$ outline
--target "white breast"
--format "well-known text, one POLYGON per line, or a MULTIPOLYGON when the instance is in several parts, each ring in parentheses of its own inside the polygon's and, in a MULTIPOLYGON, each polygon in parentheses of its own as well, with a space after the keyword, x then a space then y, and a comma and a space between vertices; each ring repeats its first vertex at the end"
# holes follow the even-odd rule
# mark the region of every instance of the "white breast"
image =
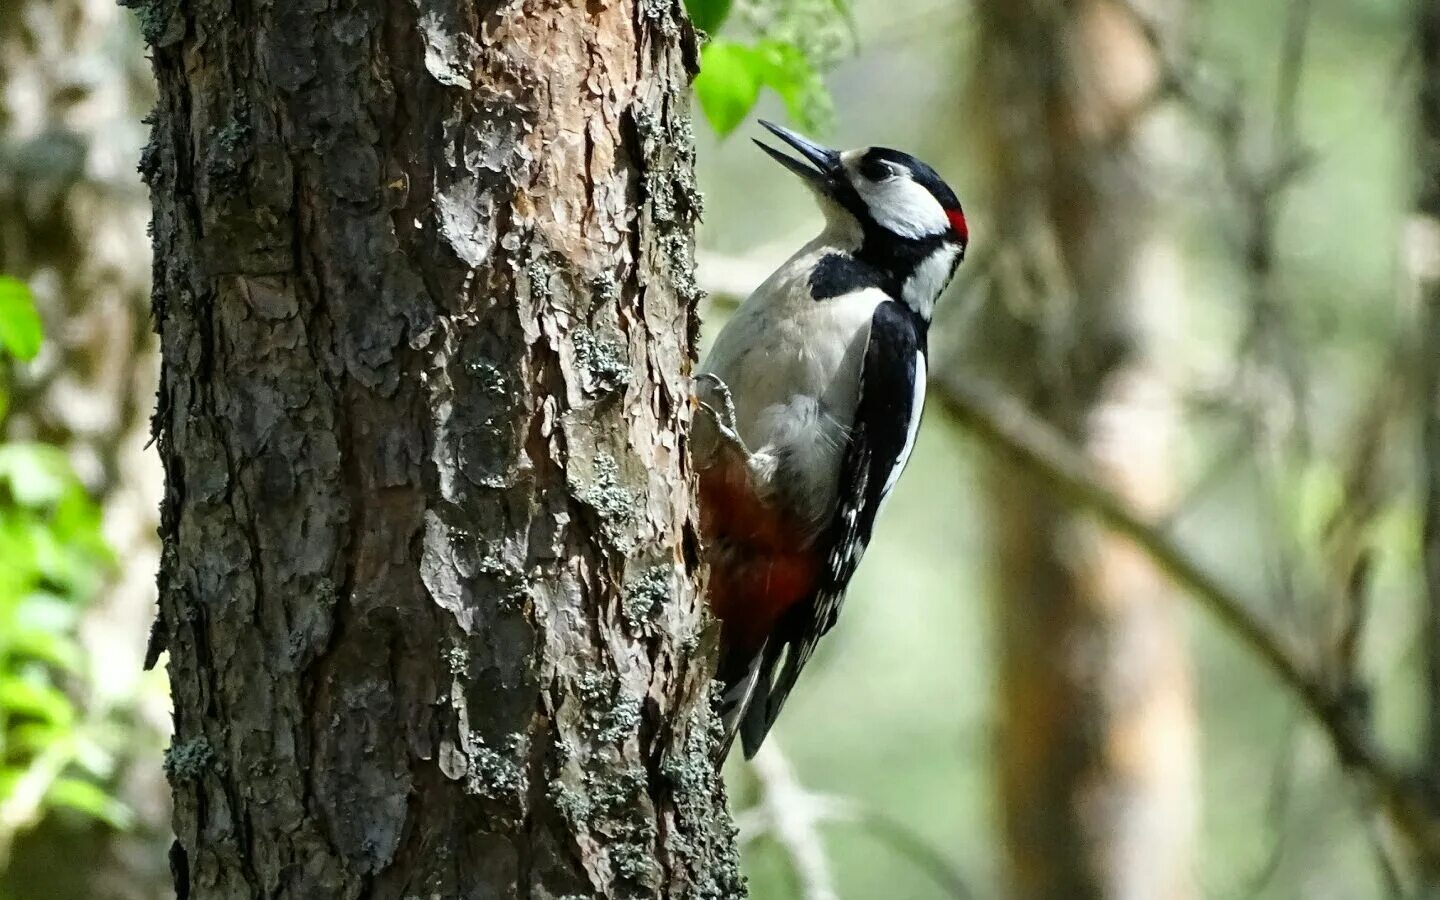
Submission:
MULTIPOLYGON (((836 483, 857 401, 859 375, 874 309, 889 298, 876 288, 818 302, 811 297, 807 279, 817 259, 834 249, 818 241, 806 247, 754 292, 727 323, 701 367, 729 384, 736 402, 736 425, 759 467, 769 478, 768 491, 813 523, 817 533, 828 521, 835 499, 836 483)), ((702 459, 715 433, 702 425, 696 432, 696 448, 702 459)))

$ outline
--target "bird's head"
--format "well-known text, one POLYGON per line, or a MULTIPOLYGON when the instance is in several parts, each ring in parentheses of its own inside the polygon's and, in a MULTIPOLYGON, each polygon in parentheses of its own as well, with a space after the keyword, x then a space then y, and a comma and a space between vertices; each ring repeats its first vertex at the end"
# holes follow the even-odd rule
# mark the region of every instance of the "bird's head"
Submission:
POLYGON ((882 147, 869 147, 840 152, 826 148, 786 128, 762 120, 762 125, 800 154, 798 158, 756 140, 757 144, 785 167, 800 176, 815 193, 827 215, 852 217, 863 227, 873 227, 898 240, 939 240, 956 244, 963 249, 968 243, 969 233, 963 209, 954 192, 929 165, 904 152, 882 147))
POLYGON ((845 236, 854 255, 893 275, 896 289, 903 299, 928 319, 936 297, 950 280, 968 245, 969 231, 964 212, 954 192, 931 167, 907 153, 879 146, 841 151, 826 148, 786 128, 762 120, 761 124, 796 152, 797 156, 756 141, 770 156, 801 177, 814 194, 832 229, 845 236))

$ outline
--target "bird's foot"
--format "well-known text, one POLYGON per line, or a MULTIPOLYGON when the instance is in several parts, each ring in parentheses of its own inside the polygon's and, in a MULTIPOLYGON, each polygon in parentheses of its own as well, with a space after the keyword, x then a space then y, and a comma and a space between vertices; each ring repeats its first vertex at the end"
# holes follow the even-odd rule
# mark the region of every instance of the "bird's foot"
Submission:
POLYGON ((741 459, 750 460, 751 454, 737 430, 735 405, 731 391, 724 381, 712 373, 702 373, 696 377, 697 388, 700 382, 706 382, 712 385, 714 394, 718 396, 721 408, 717 410, 713 405, 700 397, 700 393, 697 389, 696 398, 699 406, 711 419, 723 443, 739 455, 741 459))

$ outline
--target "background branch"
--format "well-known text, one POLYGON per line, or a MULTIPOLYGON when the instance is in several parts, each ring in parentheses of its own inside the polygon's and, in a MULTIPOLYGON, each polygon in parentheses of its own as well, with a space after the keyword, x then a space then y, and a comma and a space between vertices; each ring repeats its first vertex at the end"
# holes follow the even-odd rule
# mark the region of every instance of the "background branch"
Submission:
POLYGON ((835 897, 834 878, 825 852, 820 826, 827 823, 855 825, 895 850, 957 900, 975 900, 976 895, 962 874, 940 852, 904 821, 849 798, 816 793, 803 787, 775 737, 769 738, 749 764, 761 790, 757 804, 735 816, 742 842, 749 842, 770 834, 788 857, 803 898, 817 900, 835 897))
POLYGON ((751 761, 751 770, 760 784, 761 794, 757 807, 736 817, 744 841, 749 841, 763 834, 770 834, 785 852, 790 861, 804 900, 834 900, 838 896, 818 825, 832 812, 832 802, 825 796, 807 791, 800 785, 789 762, 773 735, 760 749, 751 761))
POLYGON ((1382 807, 1428 867, 1440 866, 1440 816, 1422 782, 1387 757, 1375 743, 1370 731, 1363 691, 1357 684, 1335 682, 1318 660, 1307 658, 1293 640, 1271 628, 1254 611, 1259 605, 1247 600, 1208 569, 1172 537, 1136 512, 1104 485, 1087 460, 1053 429, 1028 412, 1020 402, 971 378, 940 375, 932 394, 993 452, 1043 482, 1068 502, 1088 511, 1108 527, 1132 540, 1160 570, 1199 602, 1222 627, 1258 658, 1297 699, 1331 742, 1342 765, 1365 776, 1382 807))

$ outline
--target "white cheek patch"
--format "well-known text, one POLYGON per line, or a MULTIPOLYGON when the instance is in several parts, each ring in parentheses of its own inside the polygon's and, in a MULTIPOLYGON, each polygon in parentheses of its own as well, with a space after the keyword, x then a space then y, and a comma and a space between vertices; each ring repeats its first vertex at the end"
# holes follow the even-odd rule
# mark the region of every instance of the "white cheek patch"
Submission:
POLYGON ((906 238, 920 238, 946 233, 950 228, 949 219, 941 205, 928 190, 907 177, 901 176, 882 182, 871 182, 862 177, 855 178, 856 188, 874 220, 889 231, 906 238))
POLYGON ((955 269, 959 248, 953 245, 941 245, 920 262, 902 286, 902 299, 917 313, 928 321, 931 317, 938 297, 948 284, 955 269))

